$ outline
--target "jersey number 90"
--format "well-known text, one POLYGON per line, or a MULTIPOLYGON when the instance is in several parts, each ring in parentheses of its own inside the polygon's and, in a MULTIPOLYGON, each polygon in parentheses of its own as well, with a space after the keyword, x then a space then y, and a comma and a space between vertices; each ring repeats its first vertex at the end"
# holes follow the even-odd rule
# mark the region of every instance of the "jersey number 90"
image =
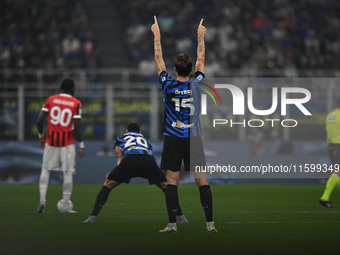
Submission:
POLYGON ((72 111, 68 108, 64 108, 62 111, 59 106, 54 106, 50 111, 50 118, 51 118, 50 122, 54 125, 59 125, 59 124, 64 127, 66 127, 70 125, 72 118, 72 111))

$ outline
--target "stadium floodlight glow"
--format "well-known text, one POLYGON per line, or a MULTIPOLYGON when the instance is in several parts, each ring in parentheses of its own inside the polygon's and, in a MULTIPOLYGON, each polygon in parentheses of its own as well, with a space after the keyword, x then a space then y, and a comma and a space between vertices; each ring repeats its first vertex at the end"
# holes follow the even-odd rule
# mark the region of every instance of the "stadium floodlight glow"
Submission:
MULTIPOLYGON (((310 91, 304 88, 296 87, 282 87, 280 95, 281 97, 281 115, 283 116, 287 115, 287 105, 295 105, 303 114, 307 116, 313 115, 307 110, 303 104, 307 103, 311 99, 311 95, 310 91), (288 95, 293 93, 298 94, 302 94, 305 96, 301 98, 289 98, 288 95)), ((238 87, 234 85, 230 84, 215 84, 214 87, 216 89, 226 89, 230 91, 233 99, 233 115, 245 115, 245 97, 243 91, 238 87)), ((254 107, 253 94, 253 88, 248 86, 247 91, 247 105, 250 112, 255 115, 262 116, 270 115, 276 111, 278 104, 278 88, 273 86, 272 90, 272 104, 270 108, 263 110, 259 110, 254 107)), ((207 102, 206 95, 203 93, 201 103, 201 114, 206 116, 207 112, 207 102)))

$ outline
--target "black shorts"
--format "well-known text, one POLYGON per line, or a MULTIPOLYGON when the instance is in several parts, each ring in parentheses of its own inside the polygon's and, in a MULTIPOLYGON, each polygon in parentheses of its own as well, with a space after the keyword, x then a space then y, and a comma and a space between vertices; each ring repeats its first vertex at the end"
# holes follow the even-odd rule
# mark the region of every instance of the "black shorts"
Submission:
POLYGON ((153 156, 149 155, 138 155, 130 154, 123 158, 119 165, 118 165, 108 174, 107 179, 112 180, 119 182, 125 182, 130 179, 136 177, 141 177, 149 180, 149 182, 155 183, 159 183, 166 182, 166 178, 164 174, 160 169, 157 164, 153 156))
POLYGON ((161 169, 166 170, 170 170, 175 172, 179 171, 183 160, 185 171, 194 171, 195 166, 205 166, 206 164, 203 145, 201 137, 181 138, 173 136, 164 136, 163 149, 161 163, 161 169))
POLYGON ((336 164, 340 165, 340 144, 334 144, 330 143, 328 146, 328 151, 331 162, 334 166, 336 164))

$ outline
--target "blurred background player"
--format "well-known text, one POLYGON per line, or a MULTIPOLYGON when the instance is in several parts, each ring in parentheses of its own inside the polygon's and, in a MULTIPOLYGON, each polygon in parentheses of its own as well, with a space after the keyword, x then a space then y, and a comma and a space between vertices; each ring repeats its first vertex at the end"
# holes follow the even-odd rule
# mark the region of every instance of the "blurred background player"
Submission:
POLYGON ((108 146, 104 145, 96 154, 97 157, 110 157, 114 156, 113 152, 110 150, 108 146))
MULTIPOLYGON (((124 134, 118 137, 117 138, 114 145, 114 149, 118 157, 117 165, 107 176, 104 184, 97 196, 93 210, 90 217, 83 223, 96 223, 96 217, 99 213, 106 202, 111 191, 111 190, 119 185, 123 182, 129 183, 130 179, 136 177, 141 177, 149 180, 149 183, 153 183, 163 190, 166 194, 166 177, 158 166, 152 154, 152 146, 149 140, 146 139, 140 132, 140 127, 138 123, 129 123, 124 134)), ((181 210, 180 206, 177 203, 178 209, 178 217, 179 223, 188 223, 181 210)))
POLYGON ((264 140, 264 133, 259 128, 255 127, 251 127, 250 126, 249 133, 247 136, 247 143, 250 150, 250 153, 253 155, 262 155, 265 153, 264 140))
POLYGON ((75 85, 73 80, 69 79, 64 79, 61 84, 60 88, 62 93, 47 98, 40 112, 37 123, 41 148, 44 149, 42 168, 39 185, 40 197, 40 201, 38 209, 38 213, 43 213, 46 205, 46 195, 51 171, 60 169, 60 163, 64 175, 63 186, 63 212, 68 213, 76 213, 76 211, 70 210, 67 206, 72 194, 73 180, 73 174, 75 171, 75 158, 76 152, 74 142, 74 135, 79 143, 79 148, 78 157, 81 158, 84 154, 84 144, 80 125, 81 113, 81 102, 74 97, 75 85), (48 116, 48 122, 46 140, 43 131, 43 123, 46 116, 48 116))
POLYGON ((327 181, 325 189, 323 194, 319 201, 321 205, 329 208, 333 207, 330 201, 330 196, 336 185, 339 185, 340 175, 339 169, 340 163, 340 97, 336 101, 336 107, 333 111, 329 113, 326 119, 326 129, 327 133, 328 151, 333 170, 333 172, 327 181))
MULTIPOLYGON (((166 71, 165 63, 163 59, 162 52, 160 31, 156 16, 154 16, 154 23, 151 28, 154 35, 154 50, 157 69, 164 96, 165 109, 163 125, 163 134, 164 138, 163 149, 161 164, 161 169, 167 170, 167 179, 168 183, 166 193, 166 201, 169 223, 161 232, 177 232, 176 217, 178 201, 178 189, 180 174, 180 168, 183 159, 186 171, 190 171, 190 162, 193 162, 190 158, 190 143, 196 143, 193 147, 201 160, 201 164, 205 166, 205 159, 201 137, 202 134, 198 117, 194 123, 190 123, 190 117, 193 113, 194 104, 192 95, 199 95, 198 88, 190 84, 189 76, 192 70, 192 60, 188 54, 179 54, 176 59, 175 68, 177 75, 177 80, 173 79, 166 71)), ((216 232, 213 220, 213 215, 212 194, 206 177, 201 178, 195 178, 196 183, 199 188, 201 203, 206 216, 206 224, 208 232, 216 232)), ((204 78, 204 69, 205 51, 204 36, 206 32, 206 28, 202 25, 204 19, 201 19, 197 32, 198 36, 197 59, 195 70, 195 77, 198 81, 204 78)), ((194 112, 199 112, 198 106, 194 112)))

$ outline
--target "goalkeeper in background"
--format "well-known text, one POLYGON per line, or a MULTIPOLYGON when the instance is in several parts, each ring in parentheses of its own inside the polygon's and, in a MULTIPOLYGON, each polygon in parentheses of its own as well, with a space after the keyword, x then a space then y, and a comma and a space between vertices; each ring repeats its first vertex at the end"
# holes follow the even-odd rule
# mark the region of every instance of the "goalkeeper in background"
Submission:
POLYGON ((340 97, 336 101, 336 108, 330 113, 328 115, 326 119, 327 143, 328 141, 328 151, 331 163, 333 166, 333 172, 327 181, 325 189, 323 194, 319 201, 321 205, 329 208, 333 207, 330 201, 330 196, 336 185, 339 185, 340 175, 339 169, 340 161, 340 97))

